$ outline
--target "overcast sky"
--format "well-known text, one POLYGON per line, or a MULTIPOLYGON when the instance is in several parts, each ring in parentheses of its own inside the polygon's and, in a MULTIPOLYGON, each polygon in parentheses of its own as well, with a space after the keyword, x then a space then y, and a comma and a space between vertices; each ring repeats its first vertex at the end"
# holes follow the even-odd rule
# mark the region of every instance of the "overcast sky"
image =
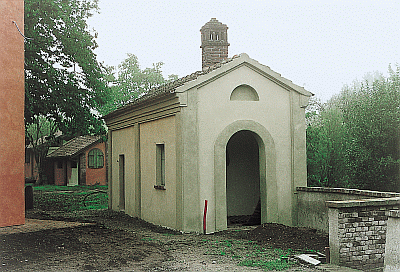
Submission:
POLYGON ((377 71, 387 75, 388 66, 400 63, 400 1, 258 1, 254 0, 238 1, 204 1, 151 0, 143 1, 121 0, 99 0, 100 14, 95 14, 89 21, 89 26, 97 31, 99 48, 95 50, 99 60, 108 65, 116 66, 125 59, 127 53, 134 53, 138 58, 142 69, 160 61, 164 62, 163 75, 176 74, 181 77, 201 69, 200 28, 213 17, 228 26, 229 57, 245 52, 252 58, 269 67, 294 83, 303 87, 324 101, 339 93, 344 84, 351 84, 354 79, 361 80, 366 73, 377 71))

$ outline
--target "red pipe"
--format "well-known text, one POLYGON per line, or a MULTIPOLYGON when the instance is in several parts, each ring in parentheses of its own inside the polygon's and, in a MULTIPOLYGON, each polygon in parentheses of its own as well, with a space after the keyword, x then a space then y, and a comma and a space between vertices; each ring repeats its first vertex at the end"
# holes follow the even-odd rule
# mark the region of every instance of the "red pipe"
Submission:
POLYGON ((208 200, 205 200, 204 212, 203 223, 203 233, 206 234, 206 218, 207 208, 208 200))

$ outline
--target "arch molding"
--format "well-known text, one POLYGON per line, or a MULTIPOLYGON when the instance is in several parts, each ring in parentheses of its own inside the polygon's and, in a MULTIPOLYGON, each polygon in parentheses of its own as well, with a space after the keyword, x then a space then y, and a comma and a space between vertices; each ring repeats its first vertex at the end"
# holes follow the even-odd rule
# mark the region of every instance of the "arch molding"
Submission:
POLYGON ((229 140, 234 134, 240 131, 248 131, 252 132, 259 146, 260 180, 261 214, 261 222, 278 222, 277 191, 276 166, 276 156, 275 145, 272 137, 265 127, 259 123, 252 120, 238 120, 227 126, 218 136, 214 148, 214 173, 215 195, 215 230, 219 231, 227 229, 227 215, 226 192, 226 147, 229 140))

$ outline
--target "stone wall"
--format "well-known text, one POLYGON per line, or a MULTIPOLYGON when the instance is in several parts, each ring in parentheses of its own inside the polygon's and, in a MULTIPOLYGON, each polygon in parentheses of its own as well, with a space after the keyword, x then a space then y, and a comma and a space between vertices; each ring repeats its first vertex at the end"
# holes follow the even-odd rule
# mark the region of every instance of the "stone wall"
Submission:
POLYGON ((390 210, 398 210, 400 206, 400 196, 393 198, 368 199, 360 200, 336 201, 327 201, 329 221, 329 239, 331 263, 363 270, 366 271, 378 268, 382 268, 384 263, 384 258, 387 228, 388 216, 387 212, 390 210))
POLYGON ((394 197, 400 197, 400 194, 396 193, 362 190, 354 189, 336 188, 314 187, 297 187, 297 206, 298 210, 297 217, 297 225, 303 227, 310 227, 329 233, 328 212, 328 208, 326 205, 326 201, 339 201, 363 199, 389 198, 394 197))

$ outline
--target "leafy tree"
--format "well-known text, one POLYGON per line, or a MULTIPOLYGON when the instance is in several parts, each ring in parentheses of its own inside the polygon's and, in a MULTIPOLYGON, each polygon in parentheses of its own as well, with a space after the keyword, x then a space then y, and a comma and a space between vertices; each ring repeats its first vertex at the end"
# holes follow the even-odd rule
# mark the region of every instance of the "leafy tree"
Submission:
POLYGON ((122 63, 118 65, 118 69, 112 66, 106 68, 107 73, 106 77, 109 83, 111 90, 111 97, 108 102, 99 110, 101 114, 105 115, 118 108, 136 99, 144 94, 152 88, 156 87, 173 80, 177 79, 177 75, 169 75, 167 80, 164 79, 161 68, 163 64, 162 62, 155 63, 152 68, 141 69, 139 63, 138 58, 133 54, 128 53, 126 58, 122 63))
POLYGON ((55 143, 56 139, 55 140, 56 133, 58 129, 56 125, 53 121, 50 121, 43 116, 39 115, 34 117, 31 123, 26 126, 25 133, 28 145, 32 150, 34 154, 38 176, 38 184, 44 183, 46 179, 44 176, 44 167, 45 159, 48 153, 49 148, 55 143))
POLYGON ((318 100, 313 97, 309 100, 309 105, 306 110, 306 123, 307 127, 306 132, 307 156, 307 162, 308 184, 314 186, 318 186, 323 187, 328 186, 327 181, 327 175, 326 171, 328 151, 327 149, 327 145, 325 142, 327 137, 324 133, 324 128, 322 124, 322 119, 320 113, 323 109, 323 104, 318 100))
POLYGON ((102 134, 105 130, 102 122, 98 117, 95 110, 105 103, 109 96, 108 89, 103 76, 104 70, 98 62, 93 51, 97 46, 94 38, 98 35, 89 31, 86 21, 93 13, 98 11, 97 0, 25 0, 25 35, 32 39, 25 42, 25 120, 27 127, 34 125, 41 116, 55 123, 62 132, 69 135, 88 134, 102 134))
POLYGON ((345 142, 344 139, 345 134, 341 112, 333 103, 322 104, 320 101, 312 100, 313 107, 309 108, 306 114, 307 122, 306 139, 307 137, 307 158, 308 180, 309 185, 314 186, 332 187, 345 186, 343 181, 345 168, 343 158, 345 142))
POLYGON ((49 147, 54 141, 56 131, 61 130, 65 136, 72 136, 88 134, 102 134, 106 131, 103 122, 96 113, 96 109, 102 106, 109 97, 109 90, 103 75, 104 69, 97 61, 93 51, 97 46, 95 39, 97 34, 89 31, 86 21, 93 13, 98 11, 97 0, 25 0, 25 36, 31 38, 25 42, 25 113, 26 137, 34 152, 39 174, 39 181, 43 182, 44 162, 49 147))
POLYGON ((388 191, 400 191, 399 162, 400 164, 400 70, 398 66, 396 72, 389 68, 389 77, 385 78, 377 74, 368 76, 364 82, 356 82, 351 86, 345 86, 340 94, 319 107, 317 112, 312 107, 308 110, 307 145, 308 183, 312 186, 344 187, 388 191))
POLYGON ((372 83, 365 82, 358 87, 343 90, 346 97, 343 101, 342 109, 345 122, 347 125, 348 141, 349 143, 346 157, 351 183, 358 188, 399 191, 400 187, 399 172, 399 159, 400 151, 399 147, 400 139, 400 90, 399 69, 395 72, 389 68, 390 75, 387 79, 383 78, 374 80, 372 83))

